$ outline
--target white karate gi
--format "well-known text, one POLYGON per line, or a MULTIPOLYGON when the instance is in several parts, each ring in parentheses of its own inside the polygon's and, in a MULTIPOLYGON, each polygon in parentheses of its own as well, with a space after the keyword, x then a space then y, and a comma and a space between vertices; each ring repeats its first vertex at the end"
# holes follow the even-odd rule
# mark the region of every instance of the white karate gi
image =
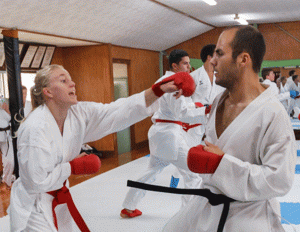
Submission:
POLYGON ((275 82, 273 82, 268 79, 267 79, 262 82, 262 83, 266 85, 270 86, 271 89, 273 93, 284 106, 287 112, 291 111, 292 109, 289 110, 290 106, 295 100, 291 99, 290 94, 290 90, 293 90, 288 88, 290 88, 290 85, 285 84, 285 91, 281 91, 277 86, 275 82))
MULTIPOLYGON (((63 137, 55 120, 48 107, 44 105, 37 107, 20 126, 18 133, 18 152, 20 176, 12 186, 10 204, 8 212, 10 217, 11 232, 28 231, 56 231, 53 221, 52 208, 52 196, 46 193, 47 192, 60 189, 71 174, 71 167, 69 162, 79 155, 82 144, 97 140, 107 135, 126 128, 135 123, 151 115, 153 112, 151 107, 146 108, 145 101, 144 92, 126 98, 122 98, 114 102, 107 104, 88 102, 80 102, 69 109, 64 125, 63 137)), ((57 206, 56 212, 59 231, 72 231, 70 214, 65 204, 57 206)))
MULTIPOLYGON (((0 132, 0 148, 3 154, 2 153, 3 173, 3 181, 9 186, 11 186, 13 180, 14 181, 15 180, 15 176, 13 175, 14 167, 14 156, 12 140, 11 136, 11 132, 10 130, 5 132, 0 132)), ((2 109, 0 109, 0 120, 1 128, 5 127, 9 125, 10 125, 11 116, 6 112, 2 109)), ((30 113, 32 109, 30 101, 26 101, 24 109, 24 116, 27 117, 29 113, 30 113)))
MULTIPOLYGON (((150 159, 147 171, 136 181, 146 183, 151 183, 155 181, 158 174, 168 165, 173 164, 182 176, 184 180, 184 184, 186 188, 193 188, 200 185, 201 180, 199 176, 189 171, 187 164, 187 154, 189 149, 193 146, 195 146, 195 142, 191 136, 187 132, 183 130, 182 126, 174 123, 156 122, 156 119, 179 121, 193 124, 198 123, 202 124, 207 122, 207 118, 205 116, 205 108, 195 108, 195 105, 191 98, 182 96, 178 99, 174 98, 174 93, 167 94, 164 94, 159 100, 159 108, 152 117, 153 124, 149 130, 148 134, 150 153, 150 159)), ((134 210, 141 199, 145 196, 146 192, 145 190, 130 188, 123 203, 123 207, 127 209, 134 210)), ((160 78, 157 82, 159 82, 165 78, 174 74, 175 72, 167 71, 165 75, 160 78)), ((189 200, 190 196, 184 196, 182 200, 183 206, 189 200)))
MULTIPOLYGON (((280 219, 273 213, 280 214, 279 204, 276 198, 287 194, 291 188, 295 173, 296 153, 295 139, 290 120, 283 107, 273 94, 270 87, 247 106, 226 129, 218 139, 215 128, 216 108, 224 99, 228 92, 216 97, 206 129, 207 140, 220 148, 225 154, 214 174, 201 174, 203 181, 203 188, 209 188, 212 192, 223 194, 238 201, 230 203, 230 209, 223 232, 231 232, 235 231, 244 232, 262 231, 267 232, 280 232, 284 231, 281 225, 280 219)), ((187 206, 176 214, 165 226, 164 231, 177 232, 216 232, 224 205, 211 206, 205 197, 194 196, 187 206)))
MULTIPOLYGON (((283 94, 288 92, 289 96, 290 95, 289 93, 289 89, 287 83, 283 86, 281 82, 280 85, 280 91, 279 89, 280 94, 283 94)), ((290 97, 280 102, 284 105, 284 106, 287 112, 288 110, 291 99, 290 97)))
MULTIPOLYGON (((13 150, 12 139, 10 133, 10 129, 6 131, 0 131, 0 149, 2 153, 3 177, 2 175, 2 177, 4 182, 9 186, 11 186, 12 182, 12 176, 14 168, 14 154, 13 150)), ((10 125, 10 121, 11 117, 5 110, 1 109, 0 110, 0 128, 5 128, 10 125)))
MULTIPOLYGON (((214 100, 217 95, 225 90, 226 89, 220 86, 215 83, 215 76, 213 76, 213 83, 211 83, 210 79, 204 67, 204 65, 196 70, 191 73, 192 78, 193 77, 196 84, 196 89, 194 93, 191 97, 194 103, 195 102, 199 102, 206 106, 206 104, 210 105, 212 104, 214 100)), ((196 145, 200 144, 202 140, 202 138, 205 132, 205 125, 203 125, 191 129, 187 132, 194 138, 192 139, 196 140, 196 145)))

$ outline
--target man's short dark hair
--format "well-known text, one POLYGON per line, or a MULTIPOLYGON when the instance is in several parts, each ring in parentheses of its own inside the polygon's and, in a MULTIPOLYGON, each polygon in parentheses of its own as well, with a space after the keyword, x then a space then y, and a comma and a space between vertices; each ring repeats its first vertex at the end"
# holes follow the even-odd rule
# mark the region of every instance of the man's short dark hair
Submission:
POLYGON ((266 77, 267 76, 269 75, 271 71, 274 71, 270 68, 264 68, 262 71, 262 77, 265 81, 266 77))
POLYGON ((298 75, 293 75, 292 78, 294 82, 298 77, 298 75))
POLYGON ((214 57, 213 56, 216 45, 214 44, 207 44, 209 45, 205 45, 202 49, 200 55, 202 62, 205 63, 207 59, 208 56, 214 57))
POLYGON ((252 60, 252 67, 254 71, 254 72, 258 73, 260 70, 263 59, 264 56, 266 51, 266 47, 265 42, 263 36, 255 27, 248 25, 240 25, 236 26, 230 27, 225 30, 228 30, 234 28, 238 29, 232 42, 231 45, 233 52, 232 54, 233 60, 236 60, 237 56, 243 52, 248 52, 252 60))
POLYGON ((176 49, 172 51, 169 56, 169 66, 172 71, 172 64, 174 63, 179 64, 180 60, 181 62, 182 57, 189 56, 187 52, 183 50, 177 49, 176 49))
POLYGON ((291 70, 290 72, 289 70, 289 76, 293 76, 295 72, 295 70, 291 70))

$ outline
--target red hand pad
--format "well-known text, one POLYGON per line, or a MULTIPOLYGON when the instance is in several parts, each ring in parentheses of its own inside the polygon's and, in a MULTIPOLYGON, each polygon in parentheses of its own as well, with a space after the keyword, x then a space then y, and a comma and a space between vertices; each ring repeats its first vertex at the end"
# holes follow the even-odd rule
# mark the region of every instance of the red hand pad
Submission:
POLYGON ((83 174, 91 174, 95 173, 99 170, 101 166, 101 162, 99 157, 94 154, 90 154, 79 158, 73 159, 75 160, 70 161, 71 169, 71 173, 76 175, 83 174))
POLYGON ((191 148, 188 153, 187 162, 189 168, 192 172, 199 173, 214 173, 217 168, 223 157, 223 155, 221 156, 214 153, 208 152, 203 150, 204 145, 199 145, 191 148))
POLYGON ((188 73, 184 72, 179 72, 175 74, 169 77, 168 77, 157 83, 152 86, 152 89, 157 96, 159 97, 163 95, 164 93, 161 89, 160 87, 161 85, 171 81, 174 81, 174 83, 178 88, 183 90, 183 95, 187 97, 192 95, 194 93, 195 89, 195 83, 192 77, 188 73))
POLYGON ((200 108, 205 106, 203 104, 199 102, 195 102, 195 107, 196 105, 199 109, 200 108))

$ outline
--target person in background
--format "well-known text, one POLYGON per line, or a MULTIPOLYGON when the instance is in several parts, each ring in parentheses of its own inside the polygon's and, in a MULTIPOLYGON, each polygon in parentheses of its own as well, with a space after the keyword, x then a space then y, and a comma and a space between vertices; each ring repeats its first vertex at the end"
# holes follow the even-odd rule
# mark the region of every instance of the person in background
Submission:
POLYGON ((292 110, 295 105, 295 99, 299 96, 298 81, 296 85, 294 81, 293 82, 289 84, 285 83, 286 88, 284 88, 288 91, 284 92, 280 92, 279 88, 278 88, 276 83, 274 82, 275 78, 275 74, 273 70, 269 68, 264 68, 262 71, 262 78, 264 79, 263 84, 268 85, 274 94, 283 105, 288 104, 287 108, 287 113, 290 114, 292 110))
POLYGON ((274 83, 275 78, 275 74, 273 70, 270 68, 264 68, 262 71, 262 77, 264 80, 262 83, 266 85, 269 85, 272 90, 276 96, 277 95, 279 94, 279 90, 275 82, 274 83))
MULTIPOLYGON (((201 49, 200 56, 203 63, 202 67, 199 68, 191 73, 191 75, 194 79, 196 84, 196 88, 195 93, 191 96, 192 100, 196 103, 200 103, 202 105, 211 105, 217 95, 226 89, 220 86, 215 83, 214 69, 212 64, 210 62, 213 56, 216 45, 214 44, 208 44, 201 49)), ((193 138, 196 144, 201 144, 205 131, 205 125, 200 125, 192 128, 188 132, 193 138)))
POLYGON ((293 75, 295 74, 295 70, 293 69, 289 71, 289 77, 287 79, 287 84, 288 86, 292 84, 293 84, 293 75))
POLYGON ((27 117, 29 113, 30 113, 32 109, 31 102, 27 100, 26 101, 27 95, 27 91, 28 91, 26 86, 23 85, 22 87, 23 101, 24 113, 24 117, 27 117))
MULTIPOLYGON (((13 175, 14 167, 14 155, 11 135, 10 133, 10 129, 2 130, 9 127, 10 125, 11 117, 8 104, 5 102, 1 105, 0 116, 3 125, 0 129, 0 136, 1 138, 0 147, 2 154, 2 159, 3 171, 2 182, 4 182, 5 183, 7 188, 10 189, 12 184, 15 180, 16 178, 14 174, 13 175)), ((24 86, 22 86, 23 105, 24 109, 24 117, 27 117, 28 115, 31 111, 31 103, 30 101, 26 101, 27 93, 27 88, 24 86)))
MULTIPOLYGON (((176 100, 173 98, 171 94, 166 94, 159 99, 159 108, 154 114, 152 118, 153 124, 149 130, 148 135, 150 151, 150 158, 148 168, 137 181, 144 183, 153 183, 156 179, 157 175, 161 173, 165 168, 171 164, 175 166, 178 171, 183 178, 185 188, 192 188, 199 185, 202 182, 198 175, 190 172, 187 166, 186 158, 187 152, 192 145, 193 147, 192 139, 187 132, 189 125, 185 123, 202 123, 207 120, 205 116, 205 107, 200 108, 196 108, 195 104, 190 97, 183 97, 183 96, 176 100)), ((142 212, 136 208, 138 204, 145 195, 147 191, 131 187, 126 195, 122 205, 123 207, 120 214, 121 218, 131 218, 142 215, 142 212)), ((165 75, 160 78, 157 83, 169 76, 179 72, 190 73, 190 61, 187 51, 176 49, 169 54, 169 66, 171 71, 167 71, 165 75)), ((182 207, 186 204, 190 198, 190 196, 182 196, 182 207)))

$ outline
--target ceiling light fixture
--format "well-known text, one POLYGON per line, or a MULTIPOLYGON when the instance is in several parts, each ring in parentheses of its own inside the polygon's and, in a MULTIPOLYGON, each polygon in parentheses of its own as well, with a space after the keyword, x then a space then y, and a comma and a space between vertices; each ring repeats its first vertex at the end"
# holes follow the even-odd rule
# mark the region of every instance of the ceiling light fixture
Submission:
POLYGON ((235 14, 235 16, 234 20, 238 22, 243 25, 248 25, 248 22, 244 19, 238 16, 238 14, 235 14))
POLYGON ((218 3, 214 0, 203 0, 204 2, 210 5, 215 5, 218 3))

